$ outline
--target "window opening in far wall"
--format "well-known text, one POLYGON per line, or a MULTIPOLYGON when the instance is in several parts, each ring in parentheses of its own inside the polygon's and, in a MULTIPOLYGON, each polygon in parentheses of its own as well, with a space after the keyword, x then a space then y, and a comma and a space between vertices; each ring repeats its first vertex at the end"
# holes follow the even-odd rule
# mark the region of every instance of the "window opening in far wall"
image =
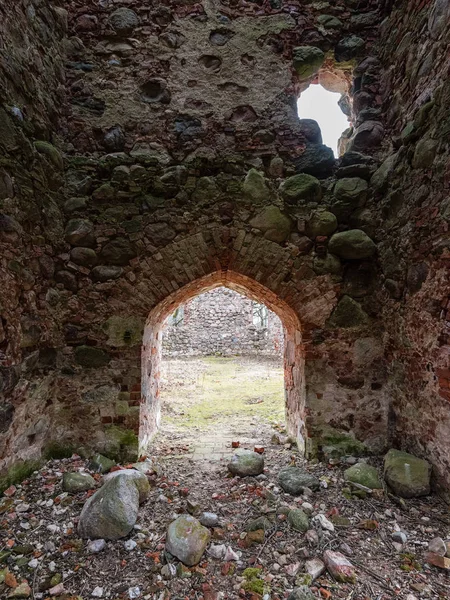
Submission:
POLYGON ((259 328, 268 328, 268 321, 269 313, 268 309, 265 305, 253 302, 252 310, 253 314, 253 325, 259 328))

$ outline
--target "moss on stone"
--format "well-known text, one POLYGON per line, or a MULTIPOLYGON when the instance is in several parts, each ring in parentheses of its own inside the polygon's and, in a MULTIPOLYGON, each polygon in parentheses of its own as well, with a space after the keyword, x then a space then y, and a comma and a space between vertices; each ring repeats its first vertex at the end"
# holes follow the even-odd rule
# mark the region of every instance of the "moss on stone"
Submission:
POLYGON ((109 318, 106 322, 104 328, 108 335, 108 345, 116 347, 141 345, 142 341, 142 337, 144 325, 143 321, 139 318, 134 316, 128 316, 124 317, 116 315, 109 318))
POLYGON ((395 494, 401 497, 406 498, 425 496, 430 493, 430 485, 431 465, 426 461, 410 454, 399 450, 392 449, 384 456, 384 476, 386 481, 395 494))
POLYGON ((99 368, 107 365, 110 361, 110 357, 107 352, 99 348, 83 345, 75 348, 74 355, 76 362, 83 367, 90 368, 99 368))
POLYGON ((350 260, 370 258, 376 252, 376 246, 366 233, 358 229, 354 229, 334 234, 330 240, 328 249, 332 253, 344 259, 350 260))
POLYGON ((0 476, 0 492, 2 492, 10 486, 18 484, 28 478, 32 473, 40 468, 42 464, 42 460, 28 460, 24 461, 19 461, 11 466, 4 475, 0 476))
POLYGON ((61 154, 57 148, 51 144, 45 141, 35 141, 34 145, 37 151, 41 154, 45 155, 58 169, 63 170, 64 166, 63 158, 61 154))
POLYGON ((325 59, 325 55, 323 51, 316 47, 312 46, 302 46, 293 49, 293 60, 294 68, 298 76, 302 81, 308 79, 318 72, 325 59))
POLYGON ((327 426, 325 426, 315 432, 315 443, 317 447, 326 458, 339 458, 345 456, 364 456, 368 454, 368 449, 363 443, 356 439, 348 433, 340 431, 334 428, 327 426))
POLYGON ((309 521, 308 517, 304 511, 300 509, 293 509, 288 513, 288 517, 287 519, 290 526, 295 530, 303 533, 307 531, 309 527, 309 521))
POLYGON ((267 201, 270 196, 270 191, 265 182, 263 174, 255 169, 250 169, 247 174, 243 184, 243 193, 247 196, 252 200, 256 202, 260 202, 267 201))
POLYGON ((92 198, 97 202, 105 202, 112 201, 115 197, 116 193, 114 188, 112 187, 110 183, 104 183, 96 189, 94 191, 92 194, 92 198))
POLYGON ((346 295, 341 298, 326 324, 328 328, 347 328, 360 327, 369 324, 369 318, 359 303, 349 296, 346 295))
POLYGON ((348 468, 344 473, 345 480, 362 485, 371 489, 380 489, 383 487, 378 475, 378 472, 376 468, 365 463, 358 463, 348 468))
POLYGON ((74 449, 72 445, 67 443, 55 441, 50 441, 45 447, 43 451, 43 455, 46 460, 53 459, 57 459, 70 458, 74 452, 74 449))
POLYGON ((339 258, 328 253, 325 257, 314 257, 313 268, 314 272, 318 275, 322 275, 329 274, 336 276, 335 279, 339 279, 342 272, 342 266, 339 258))
POLYGON ((337 228, 337 220, 336 216, 332 213, 328 211, 316 211, 312 213, 307 226, 307 232, 310 237, 314 238, 318 236, 328 236, 334 232, 337 228))
POLYGON ((309 201, 316 201, 320 200, 322 194, 319 180, 313 176, 305 173, 302 173, 288 178, 280 186, 280 192, 286 202, 291 204, 302 203, 309 201))
POLYGON ((213 177, 200 177, 197 183, 196 188, 192 195, 192 200, 197 203, 203 205, 211 203, 217 200, 220 194, 220 191, 213 177))
POLYGON ((277 206, 267 206, 255 217, 250 221, 250 225, 255 228, 260 230, 264 233, 264 237, 272 241, 280 243, 286 240, 289 235, 291 227, 291 220, 283 214, 277 206))
POLYGON ((133 430, 120 427, 116 425, 112 425, 106 428, 105 433, 106 439, 104 452, 108 457, 120 462, 132 462, 137 460, 138 456, 138 436, 133 430))

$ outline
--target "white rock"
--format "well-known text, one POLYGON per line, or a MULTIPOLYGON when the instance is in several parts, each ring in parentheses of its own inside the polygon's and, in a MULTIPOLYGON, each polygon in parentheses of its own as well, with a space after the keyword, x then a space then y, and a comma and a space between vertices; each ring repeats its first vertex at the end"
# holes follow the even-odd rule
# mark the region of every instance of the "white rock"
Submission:
POLYGON ((128 590, 128 596, 130 600, 133 600, 140 597, 141 593, 140 588, 137 586, 133 586, 135 587, 130 587, 128 590))
POLYGON ((134 540, 130 539, 130 540, 125 541, 124 546, 126 550, 131 551, 135 549, 137 545, 137 544, 134 540))
POLYGON ((231 561, 238 561, 239 559, 239 555, 235 552, 233 550, 230 546, 228 546, 225 553, 224 559, 226 562, 231 561))
POLYGON ((103 588, 98 586, 94 588, 95 589, 91 592, 91 596, 94 597, 101 598, 103 595, 103 588))
POLYGON ((161 575, 165 577, 166 578, 172 578, 176 576, 176 567, 174 564, 170 563, 168 564, 163 566, 161 570, 161 575))
POLYGON ((216 545, 212 544, 208 550, 209 551, 207 551, 209 555, 216 559, 222 559, 225 555, 226 551, 226 547, 224 544, 216 545))
POLYGON ((405 533, 401 531, 394 531, 391 535, 392 540, 402 545, 406 544, 407 540, 407 537, 405 533))
POLYGON ((16 506, 15 509, 16 512, 21 513, 28 512, 30 508, 30 505, 25 503, 21 503, 16 506))
POLYGON ((59 526, 55 524, 51 524, 47 525, 47 530, 51 533, 53 534, 59 531, 59 526))
POLYGON ((33 569, 37 568, 38 564, 39 564, 38 559, 34 558, 35 559, 31 559, 28 563, 28 566, 33 569))
POLYGON ((90 542, 87 547, 88 552, 93 553, 97 553, 101 551, 105 548, 107 542, 103 539, 98 539, 90 542))
POLYGON ((51 588, 48 590, 50 595, 52 596, 56 596, 61 594, 64 593, 64 584, 62 583, 60 583, 55 586, 51 588))
POLYGON ((51 561, 48 565, 48 567, 51 572, 55 572, 56 568, 56 563, 53 561, 51 561))
POLYGON ((306 539, 309 543, 313 545, 317 545, 319 542, 317 531, 313 529, 311 529, 307 531, 305 535, 306 539))
POLYGON ((325 570, 325 565, 322 560, 316 558, 305 561, 305 569, 308 574, 311 575, 312 579, 314 580, 320 576, 325 570))
POLYGON ((320 525, 321 528, 332 532, 335 530, 333 523, 332 523, 327 519, 325 515, 321 514, 317 514, 312 520, 313 523, 316 524, 320 525))
POLYGON ((446 552, 447 552, 447 548, 446 544, 442 538, 438 537, 436 537, 430 541, 428 545, 428 549, 429 551, 439 555, 440 556, 445 556, 446 552))
POLYGON ((300 562, 296 562, 285 567, 284 571, 288 574, 287 575, 292 577, 296 575, 299 571, 301 567, 301 563, 300 562))

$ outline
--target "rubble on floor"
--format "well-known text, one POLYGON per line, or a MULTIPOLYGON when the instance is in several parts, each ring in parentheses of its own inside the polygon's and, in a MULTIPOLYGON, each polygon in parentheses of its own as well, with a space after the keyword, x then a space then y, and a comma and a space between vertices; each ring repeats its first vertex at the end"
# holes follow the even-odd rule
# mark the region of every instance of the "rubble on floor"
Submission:
POLYGON ((255 454, 264 464, 264 472, 252 477, 233 476, 228 470, 228 460, 217 461, 212 465, 183 456, 168 457, 160 447, 160 455, 135 465, 109 466, 113 473, 101 476, 99 467, 78 457, 49 461, 28 479, 7 490, 0 501, 0 597, 67 600, 97 598, 116 600, 226 600, 230 599, 267 600, 311 600, 315 599, 388 600, 444 599, 450 597, 450 563, 449 520, 447 508, 435 495, 403 500, 374 485, 382 484, 380 459, 359 457, 350 475, 346 458, 337 464, 304 461, 291 444, 279 445, 270 426, 260 425, 263 455, 255 454), (91 530, 84 523, 88 514, 91 530), (123 528, 116 529, 117 519, 123 528))

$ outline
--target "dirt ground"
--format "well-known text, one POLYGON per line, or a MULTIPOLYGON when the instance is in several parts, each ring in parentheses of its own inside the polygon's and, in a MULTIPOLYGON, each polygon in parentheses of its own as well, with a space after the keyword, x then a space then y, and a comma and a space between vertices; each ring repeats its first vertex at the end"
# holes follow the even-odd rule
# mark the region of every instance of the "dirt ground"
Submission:
MULTIPOLYGON (((215 359, 211 361, 202 359, 182 365, 173 360, 165 364, 164 427, 152 448, 151 456, 156 469, 148 474, 152 487, 149 499, 141 506, 136 526, 127 538, 108 542, 101 552, 93 554, 77 533, 77 522, 82 506, 92 491, 71 495, 61 490, 63 472, 87 470, 87 462, 77 457, 50 461, 0 501, 0 598, 87 598, 163 600, 284 600, 296 586, 306 582, 315 598, 350 600, 433 600, 450 598, 450 578, 447 571, 426 564, 427 545, 436 535, 448 540, 450 525, 447 507, 435 496, 401 502, 387 493, 367 495, 364 499, 345 496, 343 472, 347 466, 305 462, 286 438, 281 423, 283 413, 281 371, 278 365, 258 365, 253 362, 215 359), (214 512, 219 516, 219 525, 211 530, 212 540, 199 565, 188 569, 164 551, 167 524, 189 509, 214 512), (356 583, 339 583, 326 571, 313 581, 305 575, 306 559, 321 558, 325 549, 343 552, 356 571, 356 583), (226 468, 233 441, 240 441, 240 446, 253 449, 254 444, 264 446, 265 474, 242 479, 230 476, 226 468), (277 476, 282 467, 295 464, 303 467, 320 479, 320 490, 295 497, 281 491, 277 476), (310 523, 315 535, 293 531, 285 517, 289 509, 302 507, 313 515, 325 515, 333 525, 332 531, 310 523), (260 539, 253 540, 246 530, 250 520, 265 516, 271 524, 260 539), (227 560, 211 557, 213 546, 223 544, 229 549, 227 560), (396 547, 392 534, 401 530, 407 538, 402 548, 396 547), (248 581, 253 580, 254 591, 249 590, 248 581)), ((368 460, 379 468, 378 457, 368 460)), ((99 487, 102 477, 95 475, 99 487)))
POLYGON ((231 440, 237 439, 250 445, 257 443, 261 433, 261 426, 284 426, 284 392, 283 369, 280 360, 252 357, 227 358, 219 357, 202 357, 185 359, 167 359, 162 361, 162 425, 152 449, 152 453, 178 445, 195 459, 220 460, 232 454, 231 440))

